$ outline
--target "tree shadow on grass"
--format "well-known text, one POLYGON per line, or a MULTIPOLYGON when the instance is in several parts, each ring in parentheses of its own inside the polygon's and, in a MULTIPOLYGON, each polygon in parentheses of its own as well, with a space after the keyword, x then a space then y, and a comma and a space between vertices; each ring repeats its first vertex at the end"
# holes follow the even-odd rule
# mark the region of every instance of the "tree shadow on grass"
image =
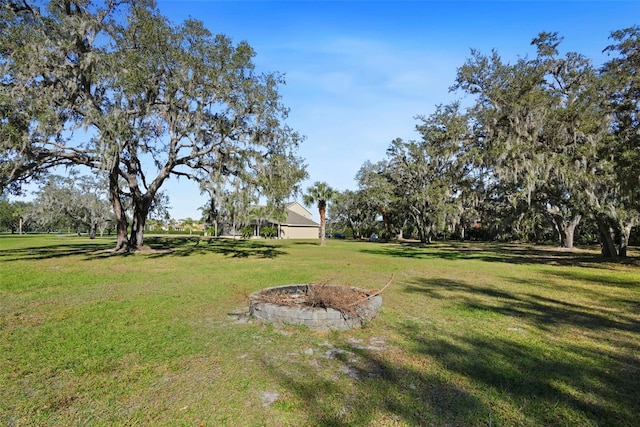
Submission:
POLYGON ((635 276, 631 278, 631 274, 616 275, 606 274, 594 274, 593 272, 581 270, 572 270, 570 271, 550 271, 549 274, 558 277, 583 282, 587 282, 599 287, 605 287, 640 288, 640 269, 635 276))
POLYGON ((405 425, 521 425, 544 426, 579 425, 634 426, 640 418, 640 389, 636 386, 640 371, 640 325, 635 317, 622 313, 603 313, 586 305, 525 293, 520 294, 444 279, 419 279, 406 288, 407 293, 422 293, 432 298, 452 298, 451 292, 457 293, 453 303, 462 317, 474 318, 480 323, 512 318, 525 327, 497 331, 492 327, 443 332, 431 323, 406 320, 386 327, 398 339, 394 348, 374 350, 334 336, 335 346, 330 351, 334 360, 290 361, 279 366, 266 365, 279 384, 299 399, 311 425, 324 426, 405 425), (566 334, 557 337, 558 330, 574 330, 578 334, 574 340, 566 334))
POLYGON ((488 421, 490 417, 490 408, 464 388, 433 373, 424 372, 412 365, 398 361, 381 353, 348 343, 344 343, 329 350, 330 356, 320 356, 320 361, 310 367, 298 362, 277 366, 267 364, 266 369, 280 385, 301 401, 307 417, 307 425, 326 427, 387 425, 403 424, 417 426, 430 425, 483 425, 478 420, 488 421))
POLYGON ((153 257, 180 256, 182 257, 186 256, 208 254, 219 254, 227 257, 238 258, 266 258, 271 259, 287 254, 287 252, 276 246, 265 241, 259 240, 253 240, 207 239, 203 239, 199 237, 191 238, 157 237, 147 238, 147 243, 155 250, 148 256, 153 257))
MULTIPOLYGON (((638 403, 640 395, 636 382, 640 369, 640 362, 637 357, 626 355, 615 355, 599 349, 573 344, 552 342, 547 345, 535 345, 522 341, 476 335, 472 336, 437 337, 425 330, 407 324, 400 329, 401 334, 412 343, 415 353, 419 356, 437 360, 443 368, 476 384, 479 389, 498 393, 497 399, 515 406, 528 425, 597 425, 634 426, 640 414, 638 403)), ((511 424, 514 420, 503 420, 497 424, 511 424)))
MULTIPOLYGON (((203 239, 198 236, 192 237, 175 237, 150 237, 145 240, 146 250, 135 253, 153 258, 177 256, 181 257, 206 254, 219 254, 227 257, 238 258, 274 258, 287 254, 287 252, 265 241, 253 240, 203 239)), ((5 261, 48 259, 76 256, 80 256, 87 260, 106 258, 116 256, 129 256, 135 254, 127 252, 112 252, 116 241, 109 240, 108 242, 96 240, 90 243, 79 243, 57 244, 16 249, 0 250, 0 260, 5 261)))
POLYGON ((301 246, 320 246, 320 242, 319 240, 317 241, 298 241, 294 242, 294 245, 301 246))
MULTIPOLYGON (((489 324, 498 320, 513 318, 517 325, 527 325, 522 328, 512 328, 513 338, 508 337, 510 332, 489 335, 480 328, 475 332, 467 330, 448 336, 433 330, 428 324, 406 323, 399 326, 398 330, 416 354, 435 360, 447 370, 477 383, 481 389, 495 390, 512 400, 526 418, 535 419, 534 425, 592 425, 633 426, 640 417, 640 389, 636 386, 640 372, 640 324, 632 305, 621 307, 628 301, 619 301, 613 306, 597 303, 608 300, 606 290, 593 296, 595 304, 567 301, 554 296, 511 292, 445 279, 431 279, 417 278, 405 288, 405 293, 422 294, 430 298, 450 300, 461 317, 467 316, 489 324), (547 416, 540 408, 551 408, 547 416), (573 331, 575 339, 570 338, 566 331, 573 331), (558 336, 558 331, 565 331, 564 336, 558 336), (535 338, 527 337, 534 330, 535 338)), ((570 285, 564 292, 571 294, 570 285)))
MULTIPOLYGON (((455 300, 457 305, 463 310, 498 314, 515 318, 525 321, 544 331, 551 331, 559 326, 569 326, 581 329, 631 332, 640 335, 640 322, 616 308, 608 311, 599 305, 597 308, 555 298, 529 293, 512 293, 484 286, 477 286, 458 281, 434 278, 417 278, 405 288, 405 292, 412 293, 420 293, 436 299, 453 299, 452 293, 456 293, 455 300)), ((606 299, 606 294, 594 294, 594 297, 606 299)))
POLYGON ((0 260, 5 261, 30 260, 52 259, 73 256, 84 255, 89 258, 96 257, 114 247, 114 242, 95 241, 91 243, 75 243, 61 244, 13 249, 0 250, 0 260))
POLYGON ((595 252, 576 249, 575 250, 519 244, 509 244, 478 242, 453 242, 425 244, 410 242, 402 242, 390 244, 378 244, 374 246, 361 249, 362 253, 414 259, 476 260, 491 262, 500 262, 518 264, 541 264, 565 266, 583 266, 607 268, 610 263, 614 262, 632 265, 640 265, 640 259, 631 257, 616 261, 604 258, 595 252))
POLYGON ((511 293, 487 287, 479 287, 472 286, 464 282, 442 278, 425 278, 419 277, 414 279, 405 287, 405 292, 412 293, 419 293, 428 295, 429 297, 438 299, 451 298, 447 293, 459 291, 474 293, 488 297, 506 299, 516 299, 511 293))

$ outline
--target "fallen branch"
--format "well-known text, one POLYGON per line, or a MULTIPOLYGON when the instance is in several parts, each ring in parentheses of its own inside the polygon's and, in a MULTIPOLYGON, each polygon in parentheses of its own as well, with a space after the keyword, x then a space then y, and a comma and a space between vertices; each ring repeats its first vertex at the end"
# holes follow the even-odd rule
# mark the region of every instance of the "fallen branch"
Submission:
POLYGON ((364 298, 360 300, 354 302, 346 306, 346 308, 348 308, 355 305, 374 297, 380 294, 392 283, 394 276, 393 272, 391 276, 391 277, 384 287, 381 289, 371 293, 364 298))

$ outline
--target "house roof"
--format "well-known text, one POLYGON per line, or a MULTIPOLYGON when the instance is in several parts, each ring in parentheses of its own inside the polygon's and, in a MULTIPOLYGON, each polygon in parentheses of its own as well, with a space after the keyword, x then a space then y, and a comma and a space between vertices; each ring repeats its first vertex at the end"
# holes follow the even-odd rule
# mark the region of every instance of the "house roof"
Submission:
MULTIPOLYGON (((292 202, 285 205, 286 219, 280 223, 281 225, 292 226, 317 227, 321 225, 312 220, 291 210, 294 205, 300 206, 311 215, 311 213, 298 202, 292 202)), ((251 223, 256 223, 256 220, 252 220, 251 223)), ((262 207, 262 205, 259 205, 255 207, 262 207)))
POLYGON ((287 215, 286 220, 281 225, 298 226, 314 226, 318 228, 319 224, 310 219, 296 213, 288 209, 286 211, 287 215))

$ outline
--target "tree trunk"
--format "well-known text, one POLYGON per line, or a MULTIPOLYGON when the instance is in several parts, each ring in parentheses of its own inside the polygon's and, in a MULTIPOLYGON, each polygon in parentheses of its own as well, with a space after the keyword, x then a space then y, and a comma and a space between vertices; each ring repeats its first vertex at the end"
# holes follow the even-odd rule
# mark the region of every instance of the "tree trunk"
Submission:
POLYGON ((581 215, 577 214, 573 215, 569 220, 564 216, 557 207, 553 207, 547 211, 547 213, 558 235, 560 247, 570 249, 574 248, 574 242, 575 230, 581 220, 581 215))
POLYGON ((137 162, 134 162, 136 166, 133 171, 129 171, 128 181, 130 190, 132 196, 133 214, 131 233, 129 240, 129 249, 134 251, 143 247, 144 243, 144 234, 146 221, 152 204, 155 197, 164 180, 168 177, 170 169, 166 167, 160 172, 156 178, 148 187, 144 194, 140 189, 137 178, 137 162))
POLYGON ((109 195, 113 208, 116 221, 116 228, 117 242, 114 251, 123 251, 128 250, 129 246, 127 235, 128 224, 124 207, 119 195, 118 176, 117 168, 110 171, 109 178, 109 195))
POLYGON ((422 243, 431 244, 433 237, 433 226, 429 218, 425 216, 419 215, 416 222, 419 226, 419 232, 421 236, 420 240, 422 243))
POLYGON ((325 233, 325 226, 326 226, 325 222, 326 208, 324 207, 319 207, 320 223, 321 227, 320 234, 320 245, 323 246, 326 244, 325 233))
POLYGON ((596 216, 596 221, 598 228, 602 247, 601 251, 602 255, 606 258, 616 258, 618 254, 616 247, 614 243, 614 239, 615 235, 613 227, 610 225, 610 221, 604 215, 600 214, 596 216))
POLYGON ((427 223, 428 224, 423 224, 417 225, 418 233, 419 238, 421 243, 427 244, 431 244, 432 242, 433 237, 432 228, 431 224, 427 223))
POLYGON ((97 224, 93 223, 91 225, 90 223, 90 228, 89 235, 90 239, 94 239, 96 238, 97 224))
POLYGON ((458 225, 458 232, 460 241, 464 241, 466 237, 466 228, 463 221, 461 221, 458 225))
POLYGON ((628 235, 624 229, 620 236, 619 252, 619 256, 623 258, 627 258, 628 242, 629 238, 630 230, 628 235))
POLYGON ((384 235, 384 239, 389 239, 391 236, 389 223, 388 218, 388 213, 385 207, 383 207, 379 210, 382 216, 383 224, 384 235))
POLYGON ((629 242, 631 232, 636 222, 635 218, 634 220, 628 222, 622 225, 621 226, 620 240, 619 251, 619 256, 625 258, 627 257, 627 253, 629 242))
POLYGON ((576 224, 571 222, 567 222, 563 224, 563 230, 564 240, 561 240, 561 247, 563 248, 572 249, 574 246, 574 242, 575 230, 576 224))
POLYGON ((418 237, 421 243, 427 243, 426 238, 426 234, 423 228, 421 223, 416 218, 415 225, 417 229, 418 237))
POLYGON ((359 234, 357 231, 357 227, 352 223, 354 222, 350 222, 349 225, 349 227, 352 231, 352 233, 354 240, 358 240, 359 238, 359 234))
POLYGON ((568 221, 562 221, 562 227, 564 238, 564 240, 561 240, 561 247, 571 249, 574 247, 574 242, 575 230, 581 220, 581 215, 575 215, 568 221))
POLYGON ((135 217, 132 225, 131 234, 129 240, 129 244, 130 250, 134 251, 143 247, 144 243, 144 218, 140 223, 140 220, 136 221, 135 217))
POLYGON ((150 199, 147 192, 147 197, 143 197, 139 200, 133 200, 133 218, 130 238, 129 241, 130 250, 140 249, 144 244, 144 229, 147 217, 151 204, 152 196, 150 199))

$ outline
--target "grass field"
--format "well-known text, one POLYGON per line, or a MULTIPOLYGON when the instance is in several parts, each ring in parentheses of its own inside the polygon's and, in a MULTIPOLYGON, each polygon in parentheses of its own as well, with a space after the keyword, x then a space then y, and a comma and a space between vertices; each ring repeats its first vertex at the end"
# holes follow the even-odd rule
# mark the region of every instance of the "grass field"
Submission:
POLYGON ((159 251, 124 256, 106 252, 115 241, 67 236, 4 236, 0 236, 0 426, 152 426, 636 426, 640 417, 640 253, 631 250, 632 259, 624 263, 603 262, 594 250, 561 251, 545 247, 473 243, 387 244, 330 240, 325 248, 309 241, 213 241, 179 238, 147 237, 147 243, 159 251), (394 281, 384 293, 382 314, 363 329, 328 334, 295 327, 280 329, 247 321, 237 315, 247 310, 247 294, 266 286, 327 281, 373 289, 382 287, 393 273, 394 281))

